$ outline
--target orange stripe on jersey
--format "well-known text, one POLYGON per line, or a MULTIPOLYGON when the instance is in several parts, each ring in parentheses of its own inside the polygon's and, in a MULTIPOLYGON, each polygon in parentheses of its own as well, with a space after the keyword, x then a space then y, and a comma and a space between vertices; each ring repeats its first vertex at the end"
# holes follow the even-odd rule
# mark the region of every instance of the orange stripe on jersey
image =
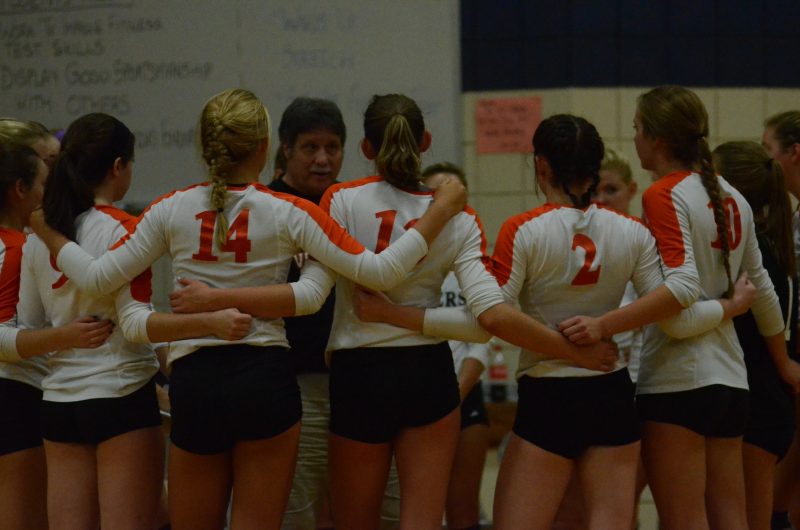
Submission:
POLYGON ((648 227, 645 223, 641 218, 634 216, 628 214, 598 203, 593 204, 599 209, 606 210, 621 216, 627 219, 637 222, 643 226, 648 227))
POLYGON ((114 250, 126 242, 135 231, 136 227, 143 216, 155 205, 179 193, 185 192, 198 187, 210 186, 209 182, 200 183, 194 184, 178 190, 174 190, 157 198, 146 207, 138 217, 133 217, 133 219, 128 225, 124 225, 128 232, 129 233, 118 241, 118 242, 111 246, 109 250, 114 250))
MULTIPOLYGON (((134 231, 139 219, 136 217, 120 209, 110 205, 95 205, 95 209, 111 217, 120 223, 126 230, 129 234, 110 247, 112 249, 116 248, 122 244, 130 234, 134 231)), ((131 296, 136 300, 143 303, 150 303, 152 296, 152 269, 148 268, 130 282, 131 296)))
POLYGON ((302 210, 316 222, 327 236, 330 241, 342 250, 350 254, 357 255, 364 252, 365 248, 347 232, 333 219, 317 205, 307 200, 296 196, 278 192, 271 190, 265 186, 255 183, 254 187, 258 190, 290 203, 302 210))
POLYGON ((20 276, 22 253, 22 247, 26 238, 24 233, 0 227, 0 240, 3 246, 0 257, 0 322, 6 322, 14 317, 19 297, 20 276))
POLYGON ((492 255, 493 272, 500 286, 505 285, 509 280, 512 268, 513 261, 514 241, 517 232, 521 226, 533 219, 549 212, 561 208, 561 206, 552 204, 546 204, 510 218, 504 222, 498 235, 493 256, 492 255))
POLYGON ((642 202, 648 226, 656 240, 657 246, 662 259, 668 267, 673 268, 681 266, 685 259, 685 249, 682 232, 672 197, 672 190, 692 173, 689 172, 674 172, 659 179, 648 188, 643 195, 642 202))
POLYGON ((319 205, 323 211, 329 214, 330 212, 330 205, 333 195, 339 190, 357 187, 376 182, 380 182, 384 180, 381 176, 371 176, 370 177, 366 177, 352 181, 338 183, 331 186, 325 191, 319 205))
POLYGON ((481 243, 480 247, 481 253, 481 260, 489 273, 493 274, 492 258, 487 255, 487 247, 488 247, 483 225, 475 210, 465 204, 464 212, 474 217, 479 229, 481 237, 481 243))

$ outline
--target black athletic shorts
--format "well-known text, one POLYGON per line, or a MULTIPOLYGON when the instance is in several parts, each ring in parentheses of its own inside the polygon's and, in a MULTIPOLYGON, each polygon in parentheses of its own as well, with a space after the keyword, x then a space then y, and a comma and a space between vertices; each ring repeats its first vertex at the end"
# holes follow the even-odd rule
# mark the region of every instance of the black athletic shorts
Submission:
POLYGON ((760 448, 774 455, 779 459, 783 458, 791 445, 795 430, 795 398, 790 389, 780 378, 771 358, 765 350, 761 348, 750 352, 745 351, 749 391, 749 415, 744 434, 744 442, 760 448))
POLYGON ((637 395, 637 403, 641 420, 675 424, 686 428, 702 436, 726 438, 739 437, 744 433, 748 415, 749 398, 747 390, 716 384, 687 391, 637 395))
POLYGON ((472 389, 465 397, 461 404, 461 431, 471 426, 480 424, 489 426, 487 411, 484 404, 482 382, 479 380, 472 389))
POLYGON ((459 406, 459 393, 451 352, 446 341, 435 345, 423 345, 406 347, 362 348, 335 351, 332 356, 330 383, 331 413, 331 432, 340 436, 367 443, 383 443, 391 441, 402 429, 430 424, 444 417, 459 406))
POLYGON ((154 381, 150 380, 139 389, 126 396, 114 398, 101 398, 70 402, 42 401, 42 434, 44 439, 53 442, 87 444, 95 445, 119 435, 139 429, 160 426, 161 422, 154 381))
POLYGON ((519 381, 519 403, 513 431, 516 435, 545 450, 570 459, 575 459, 591 446, 623 446, 640 440, 639 426, 634 398, 634 387, 627 369, 622 369, 609 374, 586 377, 534 377, 523 376, 519 381))
POLYGON ((42 442, 40 413, 41 414, 42 391, 30 385, 13 380, 0 378, 0 401, 3 405, 0 409, 0 456, 23 450, 41 446, 42 442))
POLYGON ((179 448, 197 454, 217 454, 231 449, 238 441, 267 439, 281 434, 298 422, 302 415, 300 393, 290 362, 289 350, 281 347, 261 347, 239 344, 202 348, 172 363, 169 392, 172 418, 171 440, 179 448))

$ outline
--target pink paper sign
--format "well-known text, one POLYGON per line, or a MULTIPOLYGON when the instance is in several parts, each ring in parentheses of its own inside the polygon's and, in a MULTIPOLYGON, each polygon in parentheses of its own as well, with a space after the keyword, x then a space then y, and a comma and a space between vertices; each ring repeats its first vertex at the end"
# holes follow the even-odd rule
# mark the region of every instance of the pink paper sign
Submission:
POLYGON ((477 150, 479 154, 498 153, 532 152, 531 139, 541 120, 541 97, 521 97, 516 98, 481 99, 476 102, 476 120, 477 150))

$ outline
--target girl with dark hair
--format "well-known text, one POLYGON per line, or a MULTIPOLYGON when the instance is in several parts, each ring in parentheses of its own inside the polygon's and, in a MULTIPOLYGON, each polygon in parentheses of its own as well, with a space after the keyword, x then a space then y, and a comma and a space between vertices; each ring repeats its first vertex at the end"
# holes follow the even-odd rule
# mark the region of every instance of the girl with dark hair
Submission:
MULTIPOLYGON (((105 344, 91 350, 63 347, 48 358, 49 373, 43 378, 42 426, 48 473, 48 516, 51 529, 99 527, 118 529, 152 528, 160 497, 163 472, 163 445, 153 377, 159 366, 151 345, 132 342, 168 341, 212 333, 238 338, 249 328, 249 317, 242 318, 242 330, 227 335, 239 314, 190 315, 159 315, 150 310, 150 271, 135 278, 130 284, 105 297, 85 294, 55 266, 45 245, 34 236, 26 243, 22 266, 20 318, 30 322, 61 324, 81 314, 101 315, 120 324, 105 344)), ((125 196, 132 179, 134 136, 122 122, 106 114, 90 114, 73 121, 63 139, 63 149, 45 189, 43 205, 45 219, 93 255, 101 254, 133 230, 136 219, 111 205, 125 196)))
MULTIPOLYGON (((686 296, 685 288, 672 282, 663 287, 655 243, 648 230, 638 221, 614 211, 590 203, 604 149, 596 129, 584 119, 560 114, 543 121, 534 137, 537 182, 547 196, 549 204, 507 220, 496 243, 494 272, 508 302, 518 301, 525 316, 501 302, 478 314, 478 321, 490 331, 523 348, 520 364, 520 405, 512 439, 502 465, 495 500, 495 527, 549 529, 574 467, 581 477, 590 528, 624 528, 632 519, 635 475, 638 454, 638 426, 633 399, 633 388, 623 361, 614 356, 610 366, 585 364, 579 356, 561 355, 559 341, 548 341, 545 324, 558 325, 576 342, 589 342, 678 313, 681 307, 675 298, 686 296), (624 309, 617 309, 629 279, 644 297, 624 309), (603 316, 565 319, 588 308, 603 316), (493 321, 498 313, 511 325, 507 329, 493 321)), ((425 310, 423 326, 413 327, 405 315, 420 309, 382 304, 377 296, 357 296, 358 316, 424 331, 427 336, 443 336, 436 323, 448 309, 425 310)), ((741 301, 710 301, 661 324, 673 334, 697 333, 718 324, 723 316, 744 311, 741 301)), ((464 292, 468 304, 473 304, 470 282, 464 292)), ((333 351, 333 368, 335 372, 339 352, 333 351)), ((389 293, 390 299, 402 298, 402 293, 389 293)), ((338 443, 334 426, 332 441, 338 443)), ((429 466, 426 478, 432 480, 429 466)))
MULTIPOLYGON (((222 529, 229 500, 232 496, 231 528, 280 528, 296 459, 301 400, 292 370, 282 321, 277 317, 317 311, 331 284, 284 284, 294 255, 305 250, 340 273, 380 289, 394 284, 420 260, 444 223, 463 206, 464 195, 462 186, 446 186, 409 235, 377 257, 355 241, 314 204, 298 198, 272 192, 257 182, 268 160, 270 124, 266 108, 252 92, 234 88, 213 96, 206 104, 199 119, 202 155, 209 168, 209 181, 158 198, 137 221, 131 234, 111 250, 96 259, 41 222, 36 227, 70 281, 91 293, 110 293, 142 273, 155 259, 169 252, 175 275, 229 288, 224 297, 226 303, 251 307, 247 312, 259 316, 239 340, 231 342, 208 336, 171 342, 167 361, 171 367, 170 394, 172 417, 169 481, 170 521, 175 530, 222 529), (264 292, 277 293, 277 303, 264 304, 264 292)), ((142 323, 122 313, 120 323, 142 334, 142 323)), ((119 167, 123 182, 130 165, 118 154, 109 170, 119 167)), ((314 267, 304 267, 305 278, 314 273, 314 267)))
MULTIPOLYGON (((786 455, 791 444, 795 429, 794 396, 780 378, 752 314, 748 313, 734 319, 737 334, 744 353, 750 397, 750 411, 743 439, 743 453, 745 488, 749 530, 770 530, 776 464, 786 455)), ((712 153, 715 169, 746 198, 753 211, 757 238, 764 266, 769 273, 779 299, 786 327, 785 334, 788 352, 796 352, 797 310, 798 294, 794 244, 792 234, 792 210, 780 164, 769 157, 762 146, 754 142, 728 142, 717 147, 712 153)))
MULTIPOLYGON (((787 190, 796 199, 800 198, 800 110, 788 110, 769 117, 765 120, 761 144, 771 158, 781 165, 787 190)), ((800 526, 800 434, 800 418, 800 408, 796 399, 796 426, 794 440, 785 458, 780 461, 776 473, 773 521, 773 527, 777 529, 789 528, 791 522, 794 527, 800 526)), ((793 215, 793 229, 796 264, 800 262, 800 214, 796 210, 793 215)))
POLYGON ((41 381, 48 373, 45 359, 39 356, 58 349, 72 347, 92 348, 104 343, 112 329, 111 322, 90 317, 79 318, 62 326, 40 326, 46 329, 31 329, 39 326, 16 313, 20 287, 20 274, 26 237, 23 231, 33 210, 40 207, 48 168, 34 150, 19 143, 0 143, 0 400, 7 404, 0 414, 0 423, 7 427, 0 430, 0 509, 4 527, 15 530, 46 528, 46 470, 40 426, 41 381))
MULTIPOLYGON (((743 355, 732 322, 727 322, 701 335, 683 340, 668 337, 655 328, 647 329, 637 387, 637 400, 643 424, 643 457, 662 526, 665 530, 707 528, 734 530, 747 528, 741 447, 748 407, 747 376, 743 355)), ((800 387, 800 366, 787 356, 784 332, 785 324, 774 288, 761 262, 752 210, 742 195, 722 178, 715 175, 708 143, 708 115, 698 96, 687 88, 658 87, 640 96, 634 121, 636 148, 643 168, 654 172, 659 177, 643 196, 644 215, 657 241, 666 278, 686 284, 691 292, 690 300, 716 298, 731 290, 733 280, 742 270, 758 289, 752 311, 782 380, 794 388, 800 387)))
MULTIPOLYGON (((662 280, 654 239, 644 225, 636 219, 592 203, 605 146, 593 125, 581 118, 569 115, 555 115, 541 122, 533 137, 536 180, 548 199, 546 205, 508 219, 500 230, 494 253, 495 273, 507 299, 518 300, 523 310, 546 323, 557 325, 570 339, 583 344, 678 314, 691 294, 682 283, 662 280), (629 280, 642 297, 627 306, 619 307, 629 280), (588 311, 599 316, 570 316, 588 311)), ((549 529, 572 475, 576 470, 585 506, 585 521, 588 529, 627 528, 633 515, 639 446, 639 431, 632 384, 623 359, 619 360, 611 373, 605 374, 548 358, 542 346, 521 351, 519 370, 519 406, 511 440, 502 461, 495 498, 495 527, 503 529, 549 529)), ((743 311, 740 303, 726 300, 697 306, 659 324, 672 334, 694 334, 715 325, 724 317, 743 311)))
MULTIPOLYGON (((440 314, 438 309, 422 311, 439 305, 441 283, 449 271, 454 271, 468 308, 490 332, 529 348, 538 342, 551 354, 597 370, 609 370, 617 356, 612 348, 589 349, 572 346, 564 337, 506 304, 490 269, 481 224, 473 210, 466 208, 447 225, 426 256, 403 283, 385 293, 394 304, 389 315, 360 315, 371 322, 361 322, 352 304, 370 301, 355 293, 353 283, 339 278, 333 328, 329 344, 331 371, 331 444, 332 507, 335 525, 347 528, 373 528, 377 525, 381 495, 393 454, 396 461, 401 485, 401 528, 440 529, 452 463, 459 432, 459 393, 451 353, 443 337, 474 341, 479 338, 449 334, 462 331, 464 320, 454 324, 429 321, 427 313, 440 314), (389 321, 405 328, 384 324, 389 321)), ((418 106, 408 97, 393 94, 373 97, 365 113, 362 150, 367 159, 374 160, 378 175, 330 187, 321 204, 360 241, 379 251, 410 227, 430 200, 430 192, 421 185, 420 156, 432 143, 418 106)))

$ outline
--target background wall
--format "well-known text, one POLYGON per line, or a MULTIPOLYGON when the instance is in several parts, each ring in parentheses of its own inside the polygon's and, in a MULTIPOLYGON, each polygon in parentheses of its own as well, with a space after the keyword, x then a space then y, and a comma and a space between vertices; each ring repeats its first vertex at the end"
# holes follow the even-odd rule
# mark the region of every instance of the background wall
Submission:
POLYGON ((425 110, 427 122, 437 139, 430 156, 460 160, 460 98, 458 10, 457 0, 300 0, 225 0, 0 0, 0 115, 38 120, 49 127, 66 127, 74 118, 89 112, 109 112, 124 121, 137 135, 135 178, 126 202, 148 203, 156 196, 199 180, 205 175, 195 143, 195 126, 205 100, 223 89, 239 86, 250 89, 266 103, 276 126, 285 107, 294 97, 304 95, 332 98, 341 106, 351 139, 346 148, 343 174, 352 178, 373 171, 357 148, 363 111, 373 93, 402 92, 414 97, 425 110))
MULTIPOLYGON (((637 95, 655 85, 676 84, 694 87, 706 105, 710 118, 711 147, 730 140, 760 140, 763 119, 779 111, 800 108, 800 31, 800 2, 793 0, 567 0, 556 2, 545 0, 461 0, 461 42, 464 121, 464 162, 471 180, 471 199, 484 221, 488 238, 493 242, 502 220, 512 213, 540 204, 534 193, 533 171, 527 154, 476 155, 474 106, 476 99, 511 96, 539 96, 542 101, 542 118, 564 111, 583 116, 596 125, 608 146, 625 154, 634 169, 641 192, 649 185, 649 176, 640 169, 633 145, 632 122, 637 95)), ((633 213, 640 213, 638 198, 633 213)))
MULTIPOLYGON (((537 96, 542 99, 542 118, 558 113, 567 112, 585 117, 597 127, 606 144, 624 155, 630 162, 639 185, 639 193, 633 203, 633 215, 639 215, 641 193, 650 183, 650 175, 640 168, 633 143, 633 120, 637 96, 651 87, 632 88, 575 88, 472 92, 463 94, 464 126, 463 150, 470 187, 470 201, 482 218, 487 237, 493 245, 502 222, 513 213, 529 209, 540 204, 544 198, 535 194, 531 154, 477 154, 475 131, 475 100, 482 98, 522 96, 537 96)), ((800 108, 800 88, 698 88, 693 88, 705 103, 710 119, 711 147, 730 140, 751 140, 760 142, 763 121, 768 116, 784 110, 800 108)))

